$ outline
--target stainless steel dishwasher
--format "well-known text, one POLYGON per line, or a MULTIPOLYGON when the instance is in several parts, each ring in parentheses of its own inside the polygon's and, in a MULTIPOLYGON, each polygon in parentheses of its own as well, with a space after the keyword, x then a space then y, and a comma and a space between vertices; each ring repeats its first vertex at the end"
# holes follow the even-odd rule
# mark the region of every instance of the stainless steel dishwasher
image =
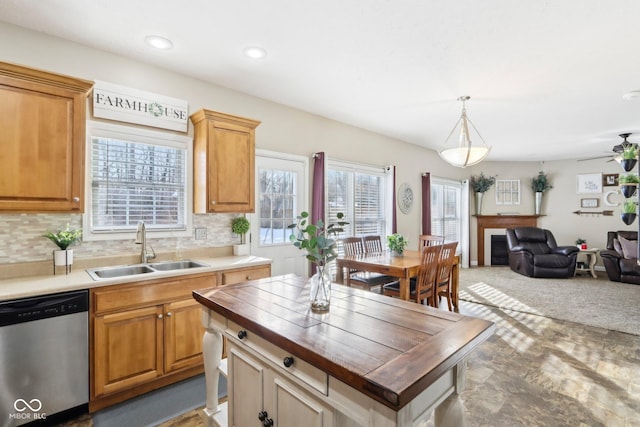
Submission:
POLYGON ((84 290, 0 302, 0 426, 16 426, 37 420, 45 420, 52 415, 88 403, 88 291, 84 290))

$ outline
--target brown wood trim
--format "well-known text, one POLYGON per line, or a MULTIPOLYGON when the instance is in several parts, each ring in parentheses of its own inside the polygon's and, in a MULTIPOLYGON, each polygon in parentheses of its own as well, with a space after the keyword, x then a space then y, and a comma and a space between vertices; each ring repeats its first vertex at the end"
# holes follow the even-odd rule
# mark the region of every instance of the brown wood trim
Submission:
POLYGON ((497 228, 499 229, 504 228, 521 227, 526 226, 537 227, 537 218, 541 215, 477 215, 477 240, 478 266, 485 266, 484 243, 484 235, 485 229, 497 228))

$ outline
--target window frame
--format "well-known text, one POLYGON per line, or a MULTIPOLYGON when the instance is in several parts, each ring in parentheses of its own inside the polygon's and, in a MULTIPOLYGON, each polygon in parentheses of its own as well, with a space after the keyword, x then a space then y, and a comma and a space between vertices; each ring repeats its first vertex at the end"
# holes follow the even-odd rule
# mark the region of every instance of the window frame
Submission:
POLYGON ((124 240, 135 238, 135 231, 107 230, 93 231, 92 208, 92 137, 99 137, 111 138, 140 143, 185 149, 185 184, 184 211, 185 225, 184 229, 174 229, 160 230, 147 228, 147 234, 154 238, 191 237, 193 230, 193 142, 192 137, 175 133, 144 129, 138 127, 126 126, 94 121, 87 121, 86 132, 85 169, 85 207, 83 217, 83 240, 88 241, 124 240))
MULTIPOLYGON (((458 234, 457 239, 453 240, 445 238, 445 243, 456 241, 461 242, 464 231, 464 204, 463 197, 464 185, 459 181, 437 177, 431 177, 431 193, 433 198, 434 188, 435 185, 455 187, 457 191, 457 199, 456 207, 458 223, 458 234)), ((434 225, 435 215, 433 215, 433 210, 434 208, 432 200, 431 202, 431 227, 434 234, 436 234, 434 225)), ((458 247, 457 251, 459 251, 463 248, 458 247)), ((445 229, 443 223, 443 231, 445 229)))
MULTIPOLYGON (((390 178, 389 173, 389 167, 374 166, 360 163, 344 161, 329 158, 326 162, 325 185, 325 198, 326 202, 325 209, 325 217, 328 223, 335 221, 335 217, 330 217, 329 201, 329 191, 328 178, 329 170, 343 171, 355 174, 359 173, 364 174, 379 175, 384 179, 380 190, 383 201, 384 216, 383 217, 383 231, 380 235, 383 242, 386 241, 386 237, 390 232, 390 222, 393 199, 389 197, 390 178)), ((350 218, 347 212, 343 212, 345 215, 345 220, 350 223, 347 228, 351 230, 351 234, 342 233, 335 238, 340 239, 345 237, 356 236, 355 229, 354 218, 350 218)), ((350 186, 349 203, 351 208, 355 213, 355 202, 354 200, 355 190, 352 186, 356 183, 351 181, 350 186)))

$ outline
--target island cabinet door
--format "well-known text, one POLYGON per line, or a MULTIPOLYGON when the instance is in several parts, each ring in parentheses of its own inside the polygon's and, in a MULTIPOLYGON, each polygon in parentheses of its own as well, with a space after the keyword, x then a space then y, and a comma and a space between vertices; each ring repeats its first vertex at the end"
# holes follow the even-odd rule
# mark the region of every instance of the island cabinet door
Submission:
POLYGON ((333 410, 298 387, 286 380, 273 370, 266 371, 265 382, 265 412, 269 413, 268 417, 274 421, 273 427, 299 427, 301 423, 303 419, 305 427, 330 427, 334 425, 333 420, 333 410))
POLYGON ((259 419, 260 414, 263 410, 263 396, 264 376, 266 369, 264 365, 229 342, 229 347, 227 351, 228 367, 229 427, 235 427, 260 426, 262 423, 259 419))

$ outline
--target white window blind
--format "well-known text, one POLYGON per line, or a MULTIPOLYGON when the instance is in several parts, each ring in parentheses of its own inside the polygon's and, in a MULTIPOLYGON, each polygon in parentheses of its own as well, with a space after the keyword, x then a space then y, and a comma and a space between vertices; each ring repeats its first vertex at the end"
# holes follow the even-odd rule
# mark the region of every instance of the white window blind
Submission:
POLYGON ((167 146, 99 136, 91 136, 91 215, 93 232, 111 232, 134 230, 139 221, 144 221, 148 229, 165 230, 182 230, 186 228, 186 147, 167 146))
POLYGON ((461 191, 462 187, 461 183, 436 178, 432 178, 431 183, 431 213, 432 217, 431 222, 432 230, 432 234, 444 236, 446 242, 461 241, 461 226, 462 222, 461 213, 461 191))
POLYGON ((383 169, 376 170, 364 166, 346 165, 330 161, 327 168, 327 217, 329 221, 334 222, 338 212, 344 213, 346 220, 349 224, 344 228, 345 232, 339 237, 352 236, 379 235, 384 239, 386 235, 385 225, 386 221, 385 190, 385 174, 383 169))

